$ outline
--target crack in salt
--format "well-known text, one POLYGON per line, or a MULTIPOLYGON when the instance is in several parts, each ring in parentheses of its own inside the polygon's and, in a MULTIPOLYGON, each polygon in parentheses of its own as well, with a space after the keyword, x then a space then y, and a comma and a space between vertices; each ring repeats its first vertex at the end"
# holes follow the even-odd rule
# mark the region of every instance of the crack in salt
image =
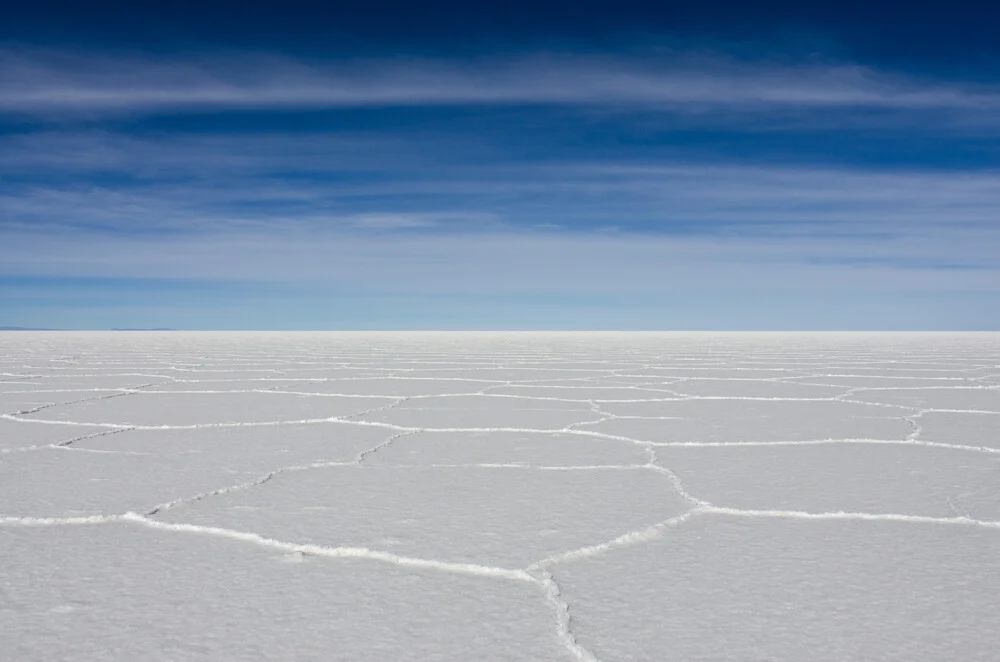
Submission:
MULTIPOLYGON (((208 378, 257 364, 255 372, 273 375, 265 378, 183 380, 146 373, 99 373, 101 368, 118 370, 130 360, 98 361, 79 356, 80 361, 59 359, 60 363, 90 362, 95 376, 132 375, 171 380, 178 390, 155 393, 280 393, 310 397, 343 397, 390 400, 387 404, 348 416, 301 420, 152 426, 31 419, 24 416, 52 407, 128 395, 151 384, 125 389, 35 389, 15 393, 32 394, 78 391, 112 393, 95 398, 45 405, 1 417, 27 424, 88 425, 106 429, 56 444, 0 450, 0 453, 50 448, 81 452, 120 453, 72 446, 77 441, 132 430, 203 429, 337 423, 384 428, 395 433, 380 443, 357 454, 353 461, 324 461, 278 468, 252 480, 164 503, 143 514, 97 515, 86 517, 0 517, 2 526, 100 525, 116 521, 184 535, 211 535, 288 553, 333 558, 354 558, 411 567, 530 583, 540 588, 555 618, 555 633, 565 650, 578 660, 597 661, 596 655, 577 640, 570 606, 552 572, 552 567, 650 541, 698 516, 790 519, 815 521, 844 520, 1000 528, 1000 522, 972 518, 949 498, 945 497, 955 517, 931 517, 891 513, 833 512, 740 509, 714 505, 687 492, 678 475, 658 462, 657 447, 775 446, 837 444, 888 444, 932 447, 997 454, 1000 448, 922 441, 920 417, 929 412, 1000 414, 996 411, 923 408, 855 399, 862 393, 890 390, 999 390, 1000 384, 968 387, 969 382, 996 378, 995 365, 975 367, 958 373, 992 372, 975 377, 928 377, 899 374, 887 378, 953 380, 960 386, 851 386, 828 384, 844 392, 832 398, 708 396, 686 395, 663 387, 697 379, 807 385, 865 369, 866 353, 837 352, 819 355, 826 369, 812 361, 781 360, 779 374, 767 377, 703 377, 697 370, 740 372, 758 369, 780 353, 763 352, 753 360, 736 360, 738 354, 714 343, 709 353, 680 355, 674 350, 642 355, 632 348, 604 361, 593 360, 585 350, 562 351, 560 360, 550 360, 548 350, 524 352, 511 361, 508 348, 479 357, 462 353, 456 358, 451 347, 429 356, 424 350, 371 346, 365 352, 319 351, 304 344, 295 347, 294 360, 278 361, 261 353, 223 352, 186 353, 190 362, 149 368, 208 378), (649 460, 644 464, 547 465, 528 463, 481 463, 396 465, 392 468, 476 468, 521 471, 653 471, 663 476, 691 507, 684 513, 600 543, 561 552, 521 569, 411 557, 363 547, 333 547, 276 540, 255 533, 153 519, 163 510, 267 483, 279 474, 328 467, 382 468, 364 462, 402 437, 420 432, 506 432, 578 436, 639 445, 649 460), (907 421, 912 431, 903 439, 831 439, 719 442, 651 442, 579 428, 597 422, 622 418, 654 421, 678 418, 657 416, 617 416, 601 411, 604 403, 673 403, 701 400, 734 400, 849 403, 896 410, 890 419, 907 421), (399 406, 408 400, 474 396, 587 404, 599 421, 578 421, 555 430, 517 427, 415 427, 355 419, 399 406), (311 393, 311 384, 372 379, 373 372, 381 379, 420 381, 456 380, 484 384, 477 393, 426 393, 400 397, 362 393, 311 393), (537 373, 538 379, 505 380, 447 376, 447 372, 473 371, 479 369, 506 369, 537 373), (550 389, 553 381, 574 382, 555 387, 581 390, 579 399, 491 392, 506 387, 550 389), (621 400, 587 398, 584 389, 605 387, 633 390, 638 397, 621 400), (292 377, 315 368, 358 370, 369 374, 334 379, 292 377), (198 382, 257 382, 263 389, 197 390, 198 382), (409 364, 419 360, 419 367, 389 368, 380 366, 387 353, 409 364), (589 362, 586 368, 562 367, 578 360, 589 362), (652 371, 691 375, 681 376, 638 374, 652 371), (232 368, 211 368, 232 359, 232 368), (566 377, 569 372, 586 372, 587 376, 566 377), (258 369, 265 362, 278 368, 258 369), (544 362, 546 367, 523 365, 544 362), (440 363, 446 367, 425 368, 440 363)), ((941 368, 912 368, 947 373, 950 359, 967 361, 963 353, 934 354, 941 368)), ((2 372, 5 382, 46 377, 2 372)), ((906 360, 883 361, 905 367, 906 360)), ((147 357, 146 365, 161 363, 147 357)), ((895 366, 884 370, 905 371, 895 366)))
POLYGON ((408 567, 438 570, 455 573, 512 580, 522 582, 532 582, 531 576, 524 570, 474 564, 449 562, 400 555, 362 547, 331 547, 307 543, 295 543, 276 540, 253 533, 223 528, 182 523, 168 523, 134 512, 128 512, 116 518, 121 521, 132 522, 149 528, 167 531, 208 535, 232 539, 283 552, 330 558, 349 558, 373 560, 408 567))
POLYGON ((1000 521, 980 520, 962 516, 950 518, 888 513, 872 513, 839 511, 833 512, 814 512, 783 510, 764 510, 731 508, 718 506, 706 506, 700 511, 706 514, 715 514, 754 518, 798 519, 805 520, 850 520, 890 522, 902 522, 922 524, 960 525, 994 529, 1000 529, 1000 521))
POLYGON ((563 646, 578 660, 582 662, 600 662, 598 658, 589 650, 579 643, 573 631, 573 623, 568 603, 562 596, 561 590, 550 571, 539 569, 530 573, 531 577, 543 588, 548 603, 555 613, 556 627, 556 634, 563 646))

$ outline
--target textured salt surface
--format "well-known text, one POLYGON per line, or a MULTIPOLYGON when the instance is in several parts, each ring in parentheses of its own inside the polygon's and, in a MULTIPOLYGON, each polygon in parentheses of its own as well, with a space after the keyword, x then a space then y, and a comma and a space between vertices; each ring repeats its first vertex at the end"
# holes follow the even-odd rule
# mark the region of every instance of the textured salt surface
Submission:
POLYGON ((0 333, 0 544, 5 559, 0 591, 0 649, 12 659, 335 660, 694 660, 995 659, 995 633, 1000 627, 1000 334, 382 334, 0 333))

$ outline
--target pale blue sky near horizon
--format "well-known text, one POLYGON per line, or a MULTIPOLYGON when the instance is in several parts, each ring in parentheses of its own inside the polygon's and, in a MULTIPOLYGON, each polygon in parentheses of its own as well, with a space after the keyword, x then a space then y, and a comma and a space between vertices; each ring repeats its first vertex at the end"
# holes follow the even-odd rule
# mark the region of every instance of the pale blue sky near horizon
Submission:
POLYGON ((671 8, 626 0, 616 3, 583 1, 568 15, 552 3, 312 3, 149 3, 124 9, 116 3, 39 3, 15 9, 0 29, 0 325, 51 328, 327 329, 1000 330, 1000 47, 989 28, 1000 10, 916 16, 868 5, 767 3, 751 12, 739 3, 671 8))

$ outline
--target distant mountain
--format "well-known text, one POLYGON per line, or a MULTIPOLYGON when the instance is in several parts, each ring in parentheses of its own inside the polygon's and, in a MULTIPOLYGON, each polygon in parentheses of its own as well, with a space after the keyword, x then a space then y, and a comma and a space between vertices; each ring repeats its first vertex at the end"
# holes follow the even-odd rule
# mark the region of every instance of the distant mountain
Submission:
MULTIPOLYGON (((55 331, 82 330, 80 329, 59 329, 36 327, 1 326, 0 326, 0 331, 55 331)), ((112 328, 111 331, 178 331, 178 329, 170 328, 112 328)))
POLYGON ((51 331, 56 329, 42 328, 26 327, 8 326, 0 326, 0 331, 51 331))

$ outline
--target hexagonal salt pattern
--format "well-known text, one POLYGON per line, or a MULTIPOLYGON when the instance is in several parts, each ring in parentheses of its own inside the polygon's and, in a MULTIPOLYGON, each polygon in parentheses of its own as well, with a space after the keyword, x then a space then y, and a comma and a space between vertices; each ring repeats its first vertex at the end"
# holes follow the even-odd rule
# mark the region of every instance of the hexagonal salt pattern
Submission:
POLYGON ((943 444, 977 447, 984 447, 1000 451, 1000 414, 959 412, 926 412, 916 420, 919 426, 918 439, 943 444))
POLYGON ((840 386, 794 382, 731 378, 719 379, 689 378, 664 387, 677 394, 690 396, 721 397, 788 398, 819 398, 832 397, 846 394, 850 390, 840 386))
POLYGON ((389 446, 365 458, 366 462, 375 465, 406 466, 434 466, 462 464, 473 465, 510 465, 555 467, 622 466, 648 464, 650 457, 648 451, 640 445, 581 434, 509 431, 447 431, 443 432, 420 432, 401 437, 389 446))
MULTIPOLYGON (((391 431, 332 423, 304 425, 153 430, 127 430, 82 438, 65 447, 44 449, 40 452, 12 454, 0 461, 0 516, 74 517, 131 511, 145 512, 181 497, 192 498, 224 487, 253 486, 278 471, 298 470, 312 466, 355 462, 358 455, 391 437, 391 431)), ((67 426, 21 426, 63 431, 67 426)))
POLYGON ((68 403, 92 400, 96 398, 121 395, 120 391, 111 390, 89 391, 55 390, 25 390, 15 391, 0 391, 0 415, 26 415, 56 405, 64 405, 68 403))
POLYGON ((984 386, 978 387, 957 387, 945 388, 939 387, 900 389, 869 390, 856 392, 851 398, 868 402, 892 404, 917 409, 972 410, 983 410, 1000 414, 1000 389, 984 386))
POLYGON ((479 393, 493 386, 492 382, 474 380, 442 379, 431 377, 416 378, 405 377, 363 378, 339 379, 318 382, 314 381, 302 382, 289 386, 282 386, 280 390, 307 393, 362 395, 378 395, 399 398, 419 396, 469 394, 479 393))
POLYGON ((0 453, 37 448, 41 446, 57 446, 71 443, 91 435, 105 434, 109 430, 100 426, 74 425, 33 425, 14 418, 8 419, 0 418, 0 453))
POLYGON ((111 523, 60 527, 30 527, 0 530, 0 542, 4 550, 4 601, 0 616, 4 656, 14 660, 105 660, 109 659, 230 660, 449 660, 467 659, 500 661, 518 658, 527 650, 534 659, 574 660, 558 638, 542 591, 530 582, 346 558, 336 559, 211 535, 153 530, 134 524, 111 523))
POLYGON ((997 628, 1000 533, 1000 334, 987 334, 260 333, 0 334, 0 546, 5 559, 0 591, 0 651, 19 662, 60 659, 573 660, 993 660, 997 628))
POLYGON ((1000 484, 1000 454, 986 454, 947 448, 891 444, 845 444, 670 447, 657 449, 658 462, 675 472, 689 493, 712 503, 751 510, 802 510, 810 512, 834 512, 903 513, 944 518, 962 516, 988 520, 1000 520, 1000 502, 992 486, 1000 484))
POLYGON ((564 551, 597 544, 683 513, 689 506, 659 474, 644 468, 587 470, 468 466, 441 468, 378 468, 332 467, 284 473, 253 490, 239 490, 169 509, 159 514, 164 520, 261 533, 265 537, 324 545, 369 548, 409 556, 511 568, 518 568, 564 551))
POLYGON ((907 522, 834 519, 824 521, 703 515, 665 531, 660 538, 560 565, 552 571, 573 616, 573 628, 579 642, 601 660, 723 661, 810 660, 818 662, 852 660, 988 661, 996 658, 995 634, 1000 628, 1000 530, 907 522))
POLYGON ((405 428, 417 429, 524 428, 551 429, 556 430, 578 423, 602 418, 584 402, 569 401, 511 396, 464 395, 460 396, 439 396, 406 400, 400 404, 360 416, 360 420, 386 423, 405 428))
POLYGON ((694 442, 799 441, 834 439, 902 439, 912 431, 912 425, 905 420, 906 411, 876 405, 830 400, 809 400, 713 398, 655 402, 601 403, 600 411, 609 415, 609 419, 578 425, 578 429, 640 439, 651 443, 694 442))
POLYGON ((174 393, 134 392, 68 404, 57 408, 45 409, 32 416, 38 420, 112 424, 122 426, 184 426, 317 420, 343 416, 355 415, 390 402, 388 398, 356 398, 332 396, 309 396, 276 392, 240 392, 174 393))

